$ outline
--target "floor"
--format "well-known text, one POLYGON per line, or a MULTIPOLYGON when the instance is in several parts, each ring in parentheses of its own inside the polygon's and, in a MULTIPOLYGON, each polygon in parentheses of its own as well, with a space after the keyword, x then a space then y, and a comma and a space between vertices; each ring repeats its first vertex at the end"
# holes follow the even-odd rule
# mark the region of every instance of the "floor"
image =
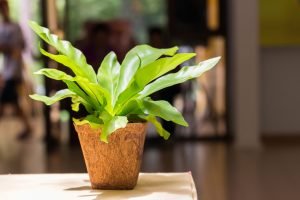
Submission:
MULTIPOLYGON (((279 145, 265 145, 260 151, 242 151, 222 142, 166 142, 162 141, 155 144, 147 142, 145 147, 142 171, 147 172, 172 172, 191 171, 195 181, 197 188, 199 199, 204 200, 286 200, 295 200, 300 198, 300 145, 285 146, 279 145)), ((15 139, 17 135, 17 131, 22 129, 22 125, 18 120, 8 118, 0 120, 0 174, 14 173, 56 173, 85 172, 85 168, 80 148, 66 145, 60 145, 55 148, 49 149, 41 140, 41 136, 38 130, 34 133, 34 138, 22 142, 15 139)), ((38 119, 34 122, 38 123, 38 119)))

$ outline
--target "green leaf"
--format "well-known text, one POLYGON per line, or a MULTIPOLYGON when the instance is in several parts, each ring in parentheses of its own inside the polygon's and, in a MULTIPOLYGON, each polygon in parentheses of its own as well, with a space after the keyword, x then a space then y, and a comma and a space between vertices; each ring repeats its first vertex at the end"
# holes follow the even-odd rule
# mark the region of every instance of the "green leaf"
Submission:
POLYGON ((169 57, 161 58, 143 67, 138 70, 135 76, 135 80, 140 88, 142 88, 147 84, 153 80, 159 77, 172 70, 182 63, 190 59, 196 55, 193 53, 181 53, 173 56, 174 57, 169 57))
POLYGON ((44 102, 47 105, 51 105, 63 99, 74 96, 76 94, 68 89, 64 89, 62 90, 57 91, 54 95, 50 97, 36 94, 30 95, 29 96, 33 99, 35 100, 44 102))
POLYGON ((121 112, 115 113, 118 115, 123 116, 127 116, 131 114, 136 114, 140 115, 144 114, 144 111, 141 109, 139 103, 138 105, 138 100, 131 100, 133 101, 129 101, 126 105, 124 105, 120 111, 121 112))
POLYGON ((103 126, 100 138, 101 141, 108 143, 108 136, 118 129, 126 127, 128 121, 126 116, 114 116, 108 120, 105 120, 103 126))
POLYGON ((43 69, 42 69, 34 73, 35 74, 40 75, 44 75, 48 77, 49 78, 56 80, 63 80, 74 81, 74 77, 71 76, 66 74, 66 73, 56 69, 49 68, 45 68, 43 69))
POLYGON ((97 110, 101 109, 98 107, 102 107, 103 106, 105 102, 104 101, 104 95, 105 91, 97 84, 96 83, 92 83, 85 78, 80 76, 75 77, 75 78, 79 86, 87 93, 90 98, 94 103, 96 106, 97 104, 97 110))
POLYGON ((69 68, 73 71, 75 75, 87 78, 90 81, 94 83, 97 83, 97 80, 92 80, 94 79, 93 76, 96 75, 94 71, 88 71, 89 67, 87 64, 83 67, 79 66, 78 63, 74 62, 76 61, 71 59, 71 58, 64 55, 59 54, 59 55, 49 53, 41 48, 40 47, 40 52, 44 55, 61 64, 69 68))
MULTIPOLYGON (((42 69, 34 73, 37 74, 41 74, 46 76, 52 79, 56 80, 71 81, 77 81, 77 82, 85 92, 81 91, 81 89, 73 84, 71 88, 69 88, 69 89, 82 97, 86 102, 90 102, 91 100, 94 104, 96 110, 97 108, 98 110, 99 104, 103 104, 103 98, 102 93, 100 88, 97 84, 89 82, 87 79, 80 76, 73 77, 68 75, 65 73, 56 69, 42 69), (89 94, 90 97, 86 97, 85 93, 89 94), (74 91, 74 87, 76 88, 74 91)), ((69 82, 68 86, 71 85, 69 82)))
POLYGON ((74 78, 75 79, 77 83, 71 83, 71 81, 63 81, 68 85, 69 89, 71 87, 70 91, 71 90, 73 90, 73 91, 84 99, 85 99, 92 105, 93 105, 94 110, 98 110, 102 107, 103 99, 102 100, 100 95, 99 97, 100 93, 99 95, 93 88, 92 90, 92 84, 94 84, 90 82, 86 79, 82 77, 78 76, 74 78), (98 96, 99 98, 96 97, 98 96))
POLYGON ((81 103, 82 102, 74 102, 76 103, 72 103, 71 106, 71 107, 74 112, 78 112, 79 111, 79 107, 81 103))
MULTIPOLYGON (((84 55, 83 55, 81 51, 73 47, 70 42, 64 40, 60 40, 56 35, 50 33, 49 29, 39 26, 36 22, 31 21, 29 24, 33 31, 42 39, 50 45, 54 47, 60 54, 63 54, 66 58, 62 59, 68 62, 63 62, 66 64, 71 61, 72 65, 76 65, 79 71, 85 75, 90 81, 95 83, 97 82, 97 78, 95 73, 92 67, 86 63, 86 59, 84 55)), ((44 52, 41 53, 45 53, 45 50, 44 52)))
POLYGON ((151 115, 146 116, 142 116, 140 115, 139 117, 148 121, 152 123, 156 129, 157 133, 166 140, 170 137, 170 133, 162 127, 161 123, 157 120, 155 116, 151 115))
POLYGON ((141 67, 145 66, 150 63, 154 61, 160 57, 164 55, 168 56, 172 56, 177 52, 178 48, 179 47, 175 47, 164 49, 160 49, 152 47, 148 45, 137 45, 137 46, 131 49, 127 54, 122 64, 126 65, 129 62, 131 62, 133 56, 138 55, 138 56, 141 60, 141 67))
POLYGON ((184 119, 180 112, 168 102, 166 101, 153 101, 149 98, 146 98, 137 102, 139 102, 140 109, 141 108, 146 116, 147 115, 157 116, 167 121, 173 121, 173 122, 183 126, 188 126, 187 122, 184 119))
POLYGON ((134 82, 133 82, 132 82, 130 86, 119 96, 117 101, 115 111, 116 109, 116 113, 119 113, 120 109, 125 106, 127 105, 125 105, 126 103, 124 102, 130 101, 128 100, 139 92, 141 91, 141 89, 134 80, 134 82))
POLYGON ((216 65, 220 59, 220 57, 216 57, 199 63, 198 65, 194 66, 190 66, 184 67, 179 71, 176 73, 172 73, 161 77, 149 84, 140 92, 139 93, 139 98, 141 99, 150 95, 155 92, 160 90, 177 84, 182 83, 190 79, 196 78, 216 65))
POLYGON ((84 118, 82 119, 77 119, 73 118, 74 123, 77 125, 89 124, 92 127, 90 128, 96 129, 101 127, 101 124, 103 124, 103 121, 99 118, 94 115, 89 115, 84 118))
POLYGON ((128 100, 139 92, 143 90, 146 84, 166 73, 172 70, 177 66, 187 60, 188 60, 196 55, 192 53, 183 53, 181 54, 177 54, 172 57, 161 58, 139 69, 138 70, 134 78, 134 80, 126 90, 120 95, 118 99, 117 104, 122 104, 128 100))
POLYGON ((85 92, 80 88, 79 87, 75 82, 71 81, 64 80, 66 81, 63 82, 65 82, 69 89, 71 91, 75 93, 80 97, 87 103, 85 104, 83 104, 88 112, 91 113, 93 109, 95 110, 97 109, 97 105, 94 105, 93 102, 89 96, 87 96, 85 92))
MULTIPOLYGON (((91 88, 91 84, 95 82, 93 82, 86 78, 86 77, 90 77, 90 76, 85 70, 80 68, 75 61, 64 55, 56 55, 49 53, 42 49, 40 49, 41 53, 46 56, 68 67, 73 71, 76 76, 75 79, 79 85, 85 92, 86 93, 90 96, 89 100, 93 102, 94 108, 99 109, 98 107, 102 105, 100 104, 103 104, 103 98, 96 93, 95 94, 91 88)), ((93 73, 95 74, 94 70, 93 73)), ((74 80, 74 79, 72 80, 73 82, 74 80)), ((71 80, 67 80, 70 81, 72 81, 71 80)), ((88 67, 87 70, 88 72, 88 67)), ((97 79, 96 82, 97 84, 97 79)))
POLYGON ((122 63, 120 71, 120 75, 117 89, 116 94, 117 98, 131 83, 134 76, 136 72, 139 67, 142 67, 154 61, 160 57, 164 55, 171 56, 175 54, 179 47, 175 47, 167 49, 158 49, 151 47, 148 45, 138 45, 132 49, 127 53, 125 58, 122 63))
POLYGON ((114 52, 110 52, 104 59, 102 62, 97 74, 99 85, 107 91, 107 97, 106 95, 107 103, 110 104, 111 108, 113 108, 116 102, 116 91, 118 83, 120 71, 121 66, 120 65, 114 52))
POLYGON ((79 110, 80 103, 81 104, 85 105, 86 103, 81 97, 77 96, 73 96, 71 99, 72 102, 71 107, 73 111, 78 112, 79 110))
POLYGON ((137 54, 131 56, 130 61, 129 61, 124 64, 123 62, 120 71, 118 83, 116 91, 116 98, 118 98, 121 93, 131 84, 132 80, 133 77, 137 70, 140 66, 141 63, 139 62, 141 61, 137 54))

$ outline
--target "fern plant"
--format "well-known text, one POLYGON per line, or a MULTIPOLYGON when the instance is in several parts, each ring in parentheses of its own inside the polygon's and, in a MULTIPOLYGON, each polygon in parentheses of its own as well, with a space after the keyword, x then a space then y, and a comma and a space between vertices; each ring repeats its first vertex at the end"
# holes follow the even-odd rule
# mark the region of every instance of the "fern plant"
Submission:
POLYGON ((43 40, 57 50, 58 54, 52 54, 41 48, 40 52, 44 55, 70 69, 73 71, 74 75, 70 75, 56 69, 46 68, 40 70, 34 73, 42 75, 55 80, 62 81, 66 84, 67 88, 56 92, 53 96, 49 97, 36 94, 30 95, 32 99, 44 102, 47 106, 66 98, 71 98, 72 102, 72 110, 78 111, 81 104, 89 114, 80 119, 73 119, 75 124, 83 124, 87 123, 94 128, 101 128, 100 140, 104 142, 108 142, 108 136, 118 129, 126 126, 128 122, 137 121, 149 121, 155 126, 157 133, 165 139, 169 139, 170 133, 165 130, 157 119, 157 117, 167 121, 171 121, 182 126, 188 126, 180 112, 167 101, 154 101, 148 96, 162 89, 181 83, 199 76, 216 65, 220 57, 213 58, 199 63, 198 65, 182 67, 177 73, 167 73, 179 65, 195 56, 195 53, 176 53, 178 48, 157 49, 147 45, 138 45, 129 51, 123 61, 119 64, 115 52, 110 52, 103 60, 97 72, 86 62, 86 58, 81 51, 73 47, 71 43, 65 40, 61 40, 55 35, 50 33, 49 29, 40 26, 34 22, 30 22, 30 26, 35 33, 43 40))

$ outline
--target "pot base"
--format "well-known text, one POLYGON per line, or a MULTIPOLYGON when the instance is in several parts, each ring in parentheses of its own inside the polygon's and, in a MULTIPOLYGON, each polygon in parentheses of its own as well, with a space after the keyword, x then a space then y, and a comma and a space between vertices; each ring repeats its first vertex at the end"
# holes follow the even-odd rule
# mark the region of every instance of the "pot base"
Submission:
POLYGON ((78 134, 87 169, 93 189, 101 189, 120 190, 133 189, 137 183, 143 152, 146 128, 146 123, 129 123, 126 127, 117 130, 108 137, 108 144, 100 141, 100 137, 101 129, 93 129, 87 124, 77 126, 75 125, 76 130, 78 134))

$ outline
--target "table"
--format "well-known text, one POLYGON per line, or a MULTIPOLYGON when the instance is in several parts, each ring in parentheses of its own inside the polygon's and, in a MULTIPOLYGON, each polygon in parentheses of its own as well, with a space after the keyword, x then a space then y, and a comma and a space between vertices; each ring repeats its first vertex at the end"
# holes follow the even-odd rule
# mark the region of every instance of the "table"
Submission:
POLYGON ((88 174, 41 174, 19 175, 0 175, 0 200, 17 200, 21 199, 40 200, 61 200, 59 199, 68 200, 78 199, 83 200, 119 200, 123 199, 136 200, 172 200, 176 199, 183 200, 197 200, 197 195, 191 172, 185 173, 140 173, 138 183, 134 190, 95 190, 91 189, 88 174))

